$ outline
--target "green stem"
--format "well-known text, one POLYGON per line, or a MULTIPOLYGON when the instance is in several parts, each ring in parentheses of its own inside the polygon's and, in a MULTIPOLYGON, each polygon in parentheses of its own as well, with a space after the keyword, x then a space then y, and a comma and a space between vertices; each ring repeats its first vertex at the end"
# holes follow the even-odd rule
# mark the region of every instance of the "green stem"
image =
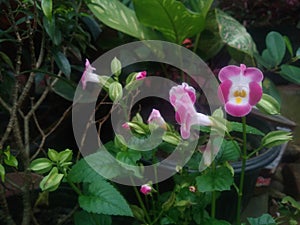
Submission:
MULTIPOLYGON (((216 214, 216 191, 214 191, 216 190, 212 191, 212 195, 211 210, 211 217, 214 218, 215 218, 216 214)), ((213 161, 212 164, 212 172, 215 173, 216 167, 215 161, 213 161)))
POLYGON ((144 202, 143 202, 139 192, 136 186, 135 185, 133 180, 132 177, 130 177, 131 181, 132 182, 134 191, 137 197, 139 203, 142 209, 143 210, 148 224, 151 224, 151 220, 149 216, 148 212, 144 204, 144 202))
POLYGON ((246 117, 242 117, 243 133, 243 140, 242 159, 242 164, 241 171, 239 188, 238 193, 238 198, 236 216, 236 224, 239 225, 241 224, 241 217, 242 203, 243 191, 244 185, 245 173, 247 157, 247 150, 246 146, 247 142, 246 129, 246 117))
POLYGON ((196 37, 195 39, 195 43, 193 48, 193 52, 196 53, 199 43, 200 37, 201 32, 199 32, 196 37))
POLYGON ((68 177, 67 173, 64 173, 66 179, 68 183, 71 187, 78 195, 82 195, 82 193, 80 189, 71 181, 70 180, 68 177))

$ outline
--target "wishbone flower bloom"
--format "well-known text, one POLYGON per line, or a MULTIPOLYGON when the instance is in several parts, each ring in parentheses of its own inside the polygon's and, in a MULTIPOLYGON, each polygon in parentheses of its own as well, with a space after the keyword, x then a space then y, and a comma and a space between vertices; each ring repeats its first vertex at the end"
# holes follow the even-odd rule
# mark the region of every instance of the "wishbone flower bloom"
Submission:
POLYGON ((92 67, 88 59, 86 59, 85 68, 85 69, 81 78, 81 82, 83 90, 85 90, 87 82, 90 82, 99 83, 99 76, 96 74, 92 72, 97 69, 93 67, 92 67))
POLYGON ((138 72, 136 76, 136 80, 140 80, 144 79, 147 75, 147 71, 140 71, 142 72, 138 72))
POLYGON ((155 124, 162 128, 166 130, 167 129, 166 127, 166 123, 164 119, 161 115, 159 110, 155 109, 153 109, 148 119, 148 123, 150 124, 151 123, 155 124))
POLYGON ((145 195, 147 195, 151 193, 152 189, 152 188, 149 184, 145 184, 141 186, 140 191, 142 193, 145 195))
POLYGON ((180 130, 182 138, 186 139, 190 137, 190 129, 192 125, 200 125, 209 126, 214 125, 209 117, 209 116, 197 112, 194 106, 196 100, 196 96, 195 89, 186 83, 182 83, 182 84, 171 88, 169 94, 170 102, 175 109, 175 118, 177 122, 181 125, 180 130))
POLYGON ((233 116, 240 117, 247 115, 251 111, 252 107, 258 103, 262 96, 263 91, 262 90, 261 81, 263 80, 263 76, 262 72, 258 69, 253 67, 247 67, 243 64, 241 64, 240 67, 233 65, 226 66, 221 69, 218 76, 221 83, 218 89, 218 95, 225 105, 225 111, 229 114, 233 116))

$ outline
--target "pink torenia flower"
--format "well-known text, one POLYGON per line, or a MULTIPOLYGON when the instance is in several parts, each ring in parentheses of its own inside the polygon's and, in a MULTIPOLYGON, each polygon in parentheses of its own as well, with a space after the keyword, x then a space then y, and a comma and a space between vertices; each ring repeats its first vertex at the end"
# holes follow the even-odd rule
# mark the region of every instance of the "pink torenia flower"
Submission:
POLYGON ((81 82, 83 90, 87 87, 86 86, 87 82, 90 82, 99 83, 99 76, 96 74, 92 72, 97 69, 93 67, 92 67, 88 59, 86 59, 85 68, 85 69, 81 78, 81 82))
POLYGON ((197 112, 194 107, 194 104, 196 100, 196 96, 195 89, 186 83, 181 83, 183 84, 178 86, 172 87, 169 93, 170 101, 175 109, 175 118, 177 122, 181 125, 180 130, 182 138, 186 139, 190 137, 190 129, 192 125, 198 125, 211 126, 212 122, 208 116, 197 112))
POLYGON ((150 124, 151 123, 155 124, 164 129, 166 129, 166 123, 164 119, 161 115, 159 110, 155 109, 153 109, 148 119, 148 123, 150 124))
POLYGON ((140 71, 142 72, 138 72, 136 76, 136 80, 139 80, 144 79, 147 75, 147 71, 140 71))
POLYGON ((253 67, 247 67, 243 64, 241 64, 240 67, 232 65, 227 66, 222 68, 219 73, 219 79, 221 83, 218 89, 218 94, 220 98, 225 104, 225 111, 229 114, 233 116, 240 117, 247 115, 251 111, 252 107, 258 103, 262 96, 262 90, 261 81, 263 80, 263 76, 262 72, 258 69, 253 67))
POLYGON ((145 195, 147 195, 151 193, 152 189, 152 188, 149 184, 145 184, 141 186, 140 191, 142 193, 145 195))

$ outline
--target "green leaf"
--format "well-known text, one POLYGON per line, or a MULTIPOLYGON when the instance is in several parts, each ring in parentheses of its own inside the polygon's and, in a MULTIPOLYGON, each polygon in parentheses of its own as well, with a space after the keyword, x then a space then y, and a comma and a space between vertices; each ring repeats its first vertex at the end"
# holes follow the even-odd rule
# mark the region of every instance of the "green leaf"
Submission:
POLYGON ((280 114, 280 104, 276 99, 269 95, 264 93, 261 99, 256 105, 257 108, 261 111, 267 114, 273 115, 280 114))
POLYGON ((56 83, 52 86, 53 91, 58 95, 65 99, 69 101, 73 101, 74 96, 76 89, 75 85, 67 79, 59 78, 56 83))
POLYGON ((275 225, 277 224, 275 220, 273 219, 271 215, 267 214, 263 214, 263 215, 257 218, 247 218, 247 219, 250 224, 251 225, 275 225))
POLYGON ((59 187, 60 183, 65 175, 58 173, 58 171, 57 167, 53 167, 49 174, 48 175, 44 177, 40 183, 40 187, 42 191, 50 191, 48 192, 54 191, 59 187))
POLYGON ((39 158, 34 160, 33 160, 30 165, 30 169, 35 172, 41 174, 45 173, 50 171, 53 165, 53 163, 47 158, 39 158))
POLYGON ((88 190, 89 195, 83 195, 79 196, 79 204, 81 208, 90 213, 104 214, 109 215, 132 216, 133 216, 130 208, 128 204, 122 195, 109 183, 103 179, 98 179, 89 185, 88 190))
POLYGON ((68 177, 71 181, 76 183, 85 182, 92 182, 95 180, 99 179, 103 179, 101 175, 101 174, 105 174, 105 178, 110 179, 118 176, 121 175, 124 169, 111 157, 109 157, 104 151, 106 150, 100 150, 100 151, 90 155, 81 160, 74 165, 68 175, 68 177))
POLYGON ((115 56, 111 63, 111 68, 112 74, 114 74, 118 77, 121 73, 122 67, 121 63, 115 56))
POLYGON ((53 18, 50 20, 46 17, 44 17, 43 20, 43 27, 44 27, 46 31, 53 43, 57 46, 61 44, 62 40, 62 36, 61 32, 57 26, 56 27, 56 22, 55 17, 51 17, 53 18))
POLYGON ((49 159, 53 161, 54 162, 58 162, 59 159, 58 154, 59 154, 56 150, 52 149, 48 149, 47 156, 48 154, 49 159))
POLYGON ((300 211, 300 203, 295 200, 295 199, 290 196, 285 196, 281 201, 282 204, 290 204, 291 206, 299 211, 300 211))
POLYGON ((15 156, 11 155, 9 157, 5 158, 4 159, 4 163, 9 166, 16 167, 17 169, 18 165, 18 162, 15 156))
POLYGON ((240 154, 241 152, 238 143, 235 141, 229 141, 224 139, 222 143, 222 145, 219 153, 217 154, 220 154, 220 160, 221 162, 230 161, 235 161, 239 159, 240 158, 240 154))
POLYGON ((134 6, 136 14, 138 18, 144 25, 148 26, 152 29, 159 30, 165 36, 167 40, 179 44, 181 44, 184 39, 195 35, 200 32, 204 29, 204 25, 205 17, 201 14, 192 12, 187 9, 180 1, 172 0, 134 0, 134 6))
POLYGON ((291 132, 280 130, 275 130, 277 131, 272 131, 265 135, 262 139, 262 145, 267 148, 269 148, 283 144, 291 140, 292 140, 291 132))
POLYGON ((123 92, 122 85, 118 82, 114 81, 116 82, 111 83, 109 87, 109 96, 112 101, 118 101, 122 98, 123 94, 123 92))
MULTIPOLYGON (((256 128, 249 125, 246 125, 246 132, 247 134, 251 134, 263 136, 265 135, 264 133, 256 128)), ((230 132, 233 131, 239 132, 243 132, 243 124, 238 122, 230 122, 230 126, 231 128, 230 132)))
POLYGON ((243 25, 239 23, 239 22, 229 15, 220 10, 216 9, 215 12, 216 21, 218 25, 219 30, 219 34, 222 40, 222 42, 235 49, 239 51, 247 54, 251 56, 257 51, 256 46, 251 36, 247 31, 243 25))
POLYGON ((226 222, 228 221, 213 219, 215 218, 209 218, 202 224, 205 225, 230 225, 230 223, 226 222))
POLYGON ((117 134, 114 139, 114 143, 116 147, 117 148, 121 150, 122 151, 126 151, 127 149, 127 144, 123 136, 117 134))
POLYGON ((296 56, 299 60, 300 58, 300 48, 298 48, 296 52, 296 56))
POLYGON ((196 12, 201 13, 201 15, 204 17, 202 18, 206 18, 207 14, 209 11, 213 2, 213 0, 189 0, 190 6, 191 4, 191 9, 196 12))
POLYGON ((96 17, 107 26, 124 33, 139 39, 141 40, 150 39, 159 39, 158 35, 152 30, 146 27, 139 22, 136 16, 134 10, 130 9, 117 0, 92 0, 87 3, 89 8, 96 17))
POLYGON ((67 58, 63 53, 57 50, 53 50, 52 53, 53 53, 54 59, 56 63, 59 68, 65 75, 69 80, 70 78, 71 70, 71 66, 68 59, 67 58))
POLYGON ((2 58, 3 62, 7 64, 13 71, 14 69, 14 67, 12 62, 8 56, 4 52, 0 51, 0 58, 2 58))
POLYGON ((300 68, 295 66, 283 64, 280 68, 281 68, 280 75, 284 78, 291 82, 296 84, 300 84, 300 68))
POLYGON ((281 103, 281 97, 279 92, 276 86, 273 81, 268 78, 266 76, 263 81, 263 93, 267 94, 271 96, 276 99, 276 100, 280 105, 281 103))
POLYGON ((52 0, 41 0, 41 6, 44 14, 50 21, 52 18, 52 0))
POLYGON ((99 214, 89 213, 85 211, 76 211, 74 215, 74 221, 75 225, 100 225, 98 224, 105 225, 111 225, 112 223, 112 221, 111 216, 102 214, 99 214))
POLYGON ((0 176, 3 183, 5 180, 5 169, 1 163, 0 166, 0 176))
POLYGON ((220 166, 222 167, 218 167, 215 171, 210 170, 206 173, 197 177, 196 179, 197 189, 201 192, 221 191, 230 190, 230 188, 233 183, 233 176, 231 172, 227 167, 223 166, 220 166))
POLYGON ((273 61, 274 61, 275 65, 279 65, 281 62, 285 54, 286 48, 286 46, 285 41, 283 37, 280 33, 272 31, 271 33, 270 31, 266 37, 266 46, 269 54, 273 61))
POLYGON ((72 150, 68 149, 66 149, 66 150, 59 152, 58 156, 58 160, 61 164, 62 163, 68 162, 72 160, 73 152, 72 150))
POLYGON ((118 152, 116 156, 116 159, 122 162, 123 163, 130 165, 136 165, 137 161, 141 159, 141 153, 138 151, 133 150, 129 149, 130 150, 118 152))
POLYGON ((290 40, 287 36, 283 36, 283 38, 285 42, 286 47, 288 50, 291 56, 292 58, 293 56, 293 50, 292 45, 290 40))

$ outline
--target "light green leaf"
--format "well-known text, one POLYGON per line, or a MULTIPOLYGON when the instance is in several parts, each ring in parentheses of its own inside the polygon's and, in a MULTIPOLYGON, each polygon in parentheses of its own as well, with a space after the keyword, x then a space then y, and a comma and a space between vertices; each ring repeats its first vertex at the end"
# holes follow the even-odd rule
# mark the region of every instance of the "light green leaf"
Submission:
POLYGON ((53 5, 52 0, 41 0, 41 6, 44 14, 50 21, 52 18, 52 9, 53 5))
POLYGON ((300 211, 300 203, 295 200, 295 199, 290 196, 286 196, 280 201, 284 204, 290 204, 291 206, 299 211, 300 211))
POLYGON ((71 70, 71 66, 68 59, 67 58, 63 53, 57 50, 53 50, 52 53, 53 53, 54 59, 56 63, 59 68, 65 75, 69 80, 70 78, 71 70))
POLYGON ((64 176, 63 174, 58 173, 58 171, 57 167, 53 167, 49 174, 43 178, 41 182, 40 183, 40 187, 42 191, 50 191, 48 192, 54 191, 58 188, 64 176))
POLYGON ((122 98, 123 94, 123 92, 122 85, 118 82, 114 82, 110 84, 109 89, 109 96, 112 101, 118 101, 122 98))
POLYGON ((257 108, 261 111, 267 114, 273 115, 280 114, 280 104, 276 99, 269 95, 264 93, 261 99, 256 105, 257 108))
POLYGON ((230 190, 230 188, 233 183, 233 176, 231 172, 227 167, 223 166, 220 166, 222 167, 218 167, 215 171, 210 170, 206 173, 197 177, 196 179, 197 189, 201 192, 221 191, 230 190))
POLYGON ((159 39, 158 35, 152 30, 146 27, 139 22, 133 10, 127 7, 118 0, 92 0, 87 3, 89 8, 96 17, 107 26, 124 33, 139 39, 142 40, 146 40, 159 39))
POLYGON ((219 34, 222 40, 222 42, 226 44, 232 48, 236 49, 241 52, 243 52, 251 56, 257 51, 256 46, 251 36, 247 31, 243 25, 239 23, 239 22, 229 15, 220 10, 216 9, 215 12, 216 21, 218 25, 219 30, 219 34))
POLYGON ((184 39, 188 37, 191 37, 200 32, 204 29, 204 25, 205 19, 204 14, 195 13, 188 10, 180 1, 172 0, 134 0, 134 7, 138 18, 144 25, 148 26, 152 29, 159 30, 164 35, 166 39, 177 44, 181 44, 184 39))
POLYGON ((116 148, 120 149, 122 151, 126 151, 127 149, 127 144, 123 136, 122 135, 116 134, 115 138, 114 139, 114 143, 116 147, 116 148))
POLYGON ((111 216, 102 214, 89 213, 85 211, 81 210, 83 211, 79 211, 75 212, 74 217, 74 221, 75 225, 100 225, 98 224, 105 225, 111 225, 112 223, 112 221, 111 216))
POLYGON ((62 163, 68 162, 72 160, 73 152, 72 150, 68 149, 66 149, 66 150, 59 152, 58 156, 58 160, 61 164, 62 163))
POLYGON ((35 172, 41 174, 45 173, 50 171, 53 165, 53 163, 47 158, 39 158, 34 160, 33 160, 30 165, 30 169, 35 172))
POLYGON ((109 183, 103 179, 99 179, 93 183, 89 184, 88 191, 90 195, 83 195, 79 196, 79 206, 89 213, 93 213, 110 215, 133 216, 130 208, 128 204, 122 195, 109 183))
POLYGON ((51 17, 53 18, 50 20, 46 17, 44 17, 43 20, 43 27, 45 28, 46 32, 49 36, 53 43, 57 46, 61 44, 62 40, 62 36, 61 32, 57 26, 56 27, 56 22, 55 17, 51 17))
POLYGON ((49 159, 53 161, 54 162, 58 162, 59 157, 58 156, 58 152, 56 150, 52 149, 48 149, 47 156, 48 154, 49 159))
POLYGON ((5 180, 5 169, 1 163, 0 166, 0 176, 3 183, 5 180))
POLYGON ((296 84, 300 84, 300 68, 295 66, 285 64, 280 67, 281 68, 280 75, 289 81, 296 84))
POLYGON ((263 215, 257 218, 248 218, 248 223, 249 221, 250 225, 275 225, 277 224, 275 220, 273 219, 271 215, 267 214, 263 214, 263 215))
POLYGON ((296 56, 299 60, 300 58, 300 48, 298 48, 296 52, 296 56))
POLYGON ((213 0, 189 0, 190 6, 191 4, 191 9, 194 11, 202 14, 203 18, 206 18, 207 14, 210 9, 213 2, 213 0))
POLYGON ((16 167, 17 169, 18 165, 18 162, 15 156, 11 155, 9 157, 5 158, 4 159, 4 163, 9 166, 16 167))
POLYGON ((268 33, 267 37, 266 38, 266 46, 269 54, 275 64, 275 65, 279 65, 281 62, 285 54, 286 49, 286 45, 284 39, 280 33, 272 31, 273 32, 268 33))
POLYGON ((121 63, 115 56, 111 63, 111 68, 112 74, 114 74, 118 77, 121 73, 122 67, 121 63))
POLYGON ((267 148, 269 148, 283 144, 293 139, 292 138, 291 132, 280 130, 275 130, 277 131, 272 131, 265 135, 262 139, 262 145, 267 148))
POLYGON ((285 42, 286 47, 288 50, 291 56, 292 58, 293 56, 293 49, 292 44, 290 40, 287 36, 283 36, 283 38, 285 42))
POLYGON ((141 159, 141 153, 138 151, 133 150, 129 149, 130 150, 118 152, 116 156, 116 159, 123 163, 130 165, 136 165, 137 161, 141 159))

